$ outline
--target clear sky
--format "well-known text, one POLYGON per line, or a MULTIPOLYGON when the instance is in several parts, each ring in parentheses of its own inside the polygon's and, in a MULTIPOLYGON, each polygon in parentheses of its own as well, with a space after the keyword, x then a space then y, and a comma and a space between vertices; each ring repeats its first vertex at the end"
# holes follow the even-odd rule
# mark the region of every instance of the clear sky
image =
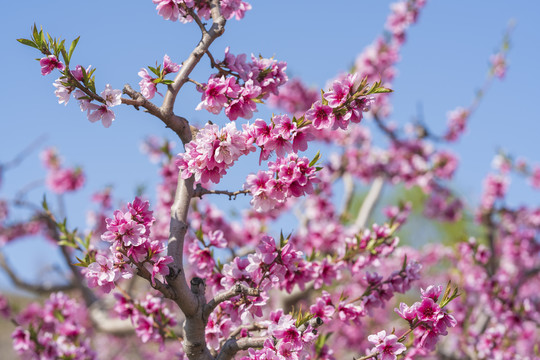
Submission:
MULTIPOLYGON (((0 5, 0 35, 4 54, 1 58, 4 85, 0 88, 3 113, 0 118, 0 162, 9 161, 36 138, 47 135, 44 145, 55 145, 69 165, 82 164, 88 176, 83 191, 66 199, 70 221, 83 228, 89 197, 94 190, 113 183, 117 197, 130 201, 138 184, 146 184, 150 189, 157 180, 157 169, 139 151, 140 141, 149 134, 174 137, 157 119, 127 107, 115 108, 117 119, 109 129, 89 122, 76 104, 59 105, 53 92, 54 75, 41 76, 36 51, 16 43, 15 38, 29 37, 32 24, 42 25, 49 34, 71 40, 80 34, 81 38, 72 62, 97 67, 96 84, 99 92, 108 82, 115 89, 129 83, 138 90, 140 68, 160 62, 166 53, 176 62, 181 62, 198 42, 200 35, 196 25, 167 22, 156 14, 155 5, 149 0, 96 0, 89 2, 66 0, 30 1, 2 1, 0 5)), ((497 148, 503 146, 509 153, 522 156, 534 163, 540 163, 540 109, 538 105, 540 72, 540 2, 480 1, 430 1, 427 5, 418 23, 410 29, 398 68, 399 74, 393 86, 393 120, 399 124, 412 120, 421 104, 425 120, 430 127, 441 132, 446 122, 446 112, 458 106, 467 106, 486 76, 489 56, 497 50, 508 22, 512 18, 516 21, 509 58, 510 67, 505 80, 495 82, 471 120, 466 135, 452 149, 462 161, 454 186, 464 192, 472 204, 479 199, 482 179, 490 169, 490 163, 497 148)), ((318 1, 252 0, 253 8, 242 21, 229 20, 224 36, 215 42, 210 51, 219 59, 227 45, 233 53, 252 53, 287 61, 289 75, 301 76, 307 83, 321 89, 328 79, 349 68, 357 54, 382 31, 391 1, 318 1)), ((57 257, 49 245, 33 240, 26 240, 3 249, 25 278, 33 278, 57 257)), ((35 151, 18 167, 5 173, 0 190, 0 198, 11 198, 17 190, 45 176, 35 151)), ((225 124, 225 116, 193 111, 201 97, 190 83, 182 89, 175 112, 200 125, 209 120, 219 124, 225 124)), ((540 197, 517 178, 510 190, 512 202, 539 202, 540 197)), ((204 83, 211 72, 205 60, 191 77, 204 83)), ((28 199, 39 201, 46 189, 39 187, 28 193, 28 199)), ((272 111, 262 109, 256 116, 268 119, 272 111)), ((4 287, 8 281, 0 275, 0 287, 4 287)))

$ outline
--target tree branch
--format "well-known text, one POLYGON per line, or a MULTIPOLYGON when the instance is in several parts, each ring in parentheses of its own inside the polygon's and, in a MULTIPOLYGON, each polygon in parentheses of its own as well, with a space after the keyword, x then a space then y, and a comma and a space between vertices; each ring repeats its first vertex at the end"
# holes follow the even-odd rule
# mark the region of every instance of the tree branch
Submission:
POLYGON ((247 296, 259 296, 260 293, 258 289, 251 288, 243 284, 237 283, 232 287, 228 290, 219 293, 210 301, 204 306, 203 316, 206 320, 212 312, 219 304, 232 298, 238 295, 243 294, 247 296))
POLYGON ((212 0, 210 6, 213 23, 211 27, 207 32, 203 32, 202 37, 199 43, 182 66, 171 85, 169 85, 168 90, 165 95, 161 110, 166 117, 173 114, 173 109, 176 97, 181 88, 187 81, 189 76, 211 45, 216 39, 224 33, 226 20, 221 14, 219 0, 212 0))
POLYGON ((367 222, 373 211, 375 206, 379 200, 382 190, 384 186, 384 178, 380 177, 375 178, 367 195, 361 207, 354 225, 356 229, 360 230, 365 228, 367 222))
POLYGON ((14 285, 21 289, 40 295, 50 294, 50 293, 62 291, 68 291, 74 289, 75 285, 72 283, 62 285, 40 286, 42 285, 31 284, 19 278, 17 275, 9 265, 6 260, 3 253, 0 252, 0 267, 3 269, 14 285))
POLYGON ((175 132, 184 143, 188 142, 192 139, 189 137, 190 131, 187 131, 190 127, 188 122, 185 118, 172 114, 166 117, 161 109, 144 97, 141 93, 136 91, 128 84, 126 84, 123 89, 123 93, 131 97, 132 100, 122 98, 122 103, 136 107, 142 107, 150 113, 160 119, 169 128, 175 132))
POLYGON ((246 337, 238 340, 234 338, 227 340, 215 360, 231 360, 237 352, 251 348, 262 348, 267 337, 246 337))
POLYGON ((342 177, 344 185, 344 199, 342 207, 341 216, 344 220, 349 218, 349 212, 351 205, 355 192, 355 184, 353 178, 351 174, 347 172, 345 172, 342 177))
POLYGON ((183 257, 184 239, 188 229, 187 220, 190 202, 194 192, 193 187, 194 180, 193 176, 187 179, 183 179, 179 173, 177 188, 174 202, 171 208, 171 214, 170 231, 168 243, 168 255, 172 257, 174 261, 170 266, 171 273, 166 278, 168 283, 173 289, 174 293, 172 299, 175 301, 187 317, 195 314, 199 305, 197 299, 190 290, 185 275, 183 264, 183 257))
POLYGON ((250 193, 250 191, 248 190, 240 190, 232 192, 231 191, 221 190, 210 190, 203 187, 199 184, 197 184, 195 191, 193 195, 195 197, 203 198, 202 197, 203 195, 210 194, 220 194, 229 196, 229 200, 235 199, 238 195, 242 194, 246 195, 250 193))

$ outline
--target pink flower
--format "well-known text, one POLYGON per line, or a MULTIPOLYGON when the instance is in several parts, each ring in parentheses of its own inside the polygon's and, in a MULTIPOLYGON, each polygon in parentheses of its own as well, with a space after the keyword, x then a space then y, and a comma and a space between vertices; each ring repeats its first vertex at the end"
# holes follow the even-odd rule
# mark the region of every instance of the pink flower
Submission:
POLYGON ((219 78, 215 77, 209 79, 204 89, 198 89, 203 92, 201 101, 196 108, 196 110, 206 109, 208 111, 214 114, 218 114, 228 101, 227 93, 230 88, 231 82, 235 82, 234 77, 230 77, 226 81, 224 77, 219 78))
POLYGON ((40 158, 44 167, 49 170, 51 170, 60 169, 61 161, 57 151, 54 147, 49 147, 41 152, 40 154, 40 158))
POLYGON ((42 75, 47 75, 53 71, 55 69, 64 70, 65 67, 63 63, 62 63, 53 55, 48 55, 48 56, 41 59, 40 60, 41 71, 42 75))
POLYGON ((417 307, 417 315, 419 320, 432 323, 436 321, 439 314, 441 310, 438 304, 436 304, 430 297, 425 297, 422 301, 417 307))
POLYGON ((71 169, 55 169, 49 172, 46 178, 46 183, 49 188, 54 192, 60 194, 68 192, 72 192, 79 189, 83 186, 85 182, 85 178, 84 174, 81 169, 71 169))
POLYGON ((405 345, 399 342, 397 336, 392 334, 390 335, 386 335, 386 331, 383 330, 375 335, 369 335, 368 338, 369 341, 376 344, 372 352, 378 352, 381 360, 395 360, 399 354, 403 353, 406 349, 405 345))
POLYGON ((532 173, 530 177, 530 182, 532 187, 538 189, 540 189, 540 166, 536 166, 532 171, 532 173))
POLYGON ((115 115, 113 111, 109 110, 106 104, 101 106, 94 104, 90 103, 88 106, 88 118, 90 122, 95 122, 101 120, 103 126, 107 128, 111 126, 112 123, 115 119, 115 115))
POLYGON ((414 305, 410 307, 404 303, 402 302, 401 301, 399 308, 399 309, 395 308, 394 311, 399 314, 399 316, 408 321, 413 321, 416 317, 416 309, 415 305, 414 305))
POLYGON ((149 75, 147 70, 143 68, 138 74, 142 79, 139 83, 142 95, 147 99, 152 99, 157 91, 156 84, 153 82, 154 78, 153 78, 149 75))
POLYGON ((163 71, 165 75, 171 73, 175 73, 179 71, 180 67, 181 66, 176 63, 172 62, 169 56, 168 55, 164 55, 163 62, 163 71))
POLYGON ((500 79, 503 79, 505 75, 507 67, 507 65, 505 57, 503 53, 499 53, 492 55, 490 58, 491 66, 491 70, 496 77, 500 79))
POLYGON ((332 112, 332 108, 327 105, 323 105, 321 101, 318 101, 314 103, 312 108, 305 113, 305 118, 310 121, 312 121, 313 126, 317 129, 321 129, 325 128, 328 129, 332 127, 335 118, 332 112))
POLYGON ((153 4, 157 4, 156 10, 157 9, 159 15, 163 17, 166 20, 177 21, 180 15, 178 6, 179 2, 178 0, 153 0, 153 4))
POLYGON ((112 87, 108 84, 107 84, 104 91, 101 92, 101 95, 105 101, 106 107, 111 107, 122 104, 121 103, 121 97, 122 91, 118 89, 112 89, 112 87))
POLYGON ((119 278, 119 274, 114 270, 114 264, 112 260, 102 255, 98 254, 96 257, 96 262, 91 263, 88 267, 85 275, 88 281, 88 286, 91 288, 98 286, 103 287, 104 292, 108 293, 115 287, 114 282, 119 278))
POLYGON ((459 107, 454 110, 447 113, 448 123, 448 128, 447 132, 444 136, 446 140, 451 141, 455 141, 464 133, 466 125, 469 115, 469 111, 463 108, 459 107))
POLYGON ((30 349, 32 345, 32 342, 30 337, 30 333, 28 330, 24 330, 20 327, 17 327, 11 336, 13 340, 13 348, 16 352, 20 354, 30 349))
POLYGON ((429 286, 428 286, 426 290, 422 289, 421 288, 421 293, 423 298, 431 298, 434 302, 438 301, 439 296, 442 292, 442 288, 439 284, 438 286, 431 285, 429 286))
POLYGON ((236 17, 237 21, 243 19, 245 12, 251 10, 251 5, 248 3, 241 0, 224 0, 220 1, 221 9, 223 15, 227 20, 233 18, 231 17, 236 17))
MULTIPOLYGON (((160 281, 164 282, 164 277, 168 275, 169 273, 169 269, 167 265, 173 262, 173 258, 170 256, 165 256, 160 258, 152 265, 150 270, 151 274, 151 279, 152 285, 156 286, 155 285, 155 278, 157 277, 160 281)), ((146 267, 147 263, 149 265, 148 261, 145 265, 146 267)))
POLYGON ((58 103, 60 104, 64 103, 66 106, 69 101, 71 93, 74 89, 75 88, 65 85, 66 78, 61 78, 54 81, 53 86, 56 88, 55 93, 58 99, 58 103))

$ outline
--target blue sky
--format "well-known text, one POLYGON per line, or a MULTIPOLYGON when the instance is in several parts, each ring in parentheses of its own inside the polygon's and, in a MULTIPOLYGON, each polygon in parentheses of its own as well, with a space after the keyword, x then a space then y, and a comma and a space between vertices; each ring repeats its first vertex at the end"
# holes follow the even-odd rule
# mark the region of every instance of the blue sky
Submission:
MULTIPOLYGON (((150 134, 174 138, 157 119, 127 107, 115 108, 117 119, 109 129, 90 123, 75 103, 59 106, 53 92, 54 75, 41 76, 36 51, 17 43, 14 39, 29 36, 32 24, 42 25, 50 34, 71 40, 80 34, 81 38, 72 62, 96 67, 96 86, 102 90, 107 83, 118 89, 128 82, 137 90, 140 68, 160 62, 166 53, 177 63, 186 57, 199 40, 199 31, 196 25, 167 22, 158 16, 151 1, 131 1, 127 0, 80 2, 65 0, 36 1, 1 2, 0 35, 5 55, 1 57, 4 85, 0 88, 3 112, 0 122, 0 162, 7 162, 37 137, 48 135, 44 145, 55 145, 68 163, 83 165, 88 176, 84 190, 66 199, 70 221, 83 228, 89 197, 94 190, 113 183, 117 197, 130 201, 138 184, 146 184, 150 187, 157 182, 157 169, 139 151, 140 140, 150 134)), ((461 163, 454 186, 464 192, 472 204, 479 199, 482 179, 490 169, 490 163, 497 148, 503 146, 509 153, 522 156, 534 163, 540 163, 540 108, 538 104, 540 41, 540 2, 476 1, 429 1, 417 24, 410 29, 398 68, 399 74, 394 84, 392 120, 400 124, 410 121, 421 103, 425 120, 432 129, 442 131, 446 122, 446 112, 458 106, 467 106, 486 76, 489 56, 498 48, 508 22, 512 17, 516 22, 509 58, 510 67, 505 80, 495 82, 472 119, 465 137, 451 149, 459 155, 461 163)), ((244 21, 229 20, 224 36, 214 43, 211 50, 220 59, 226 46, 230 46, 233 53, 252 53, 287 61, 289 74, 302 77, 306 83, 321 89, 328 79, 349 68, 357 54, 381 32, 391 1, 339 1, 332 5, 325 1, 254 1, 244 21)), ((26 240, 6 247, 5 252, 25 277, 31 279, 57 256, 50 245, 34 240, 26 240)), ((18 167, 5 174, 0 190, 0 197, 9 198, 21 187, 45 176, 35 151, 18 167)), ((216 117, 206 112, 193 111, 201 97, 190 83, 181 90, 175 111, 199 125, 209 120, 221 124, 226 121, 223 115, 216 117)), ((516 179, 510 189, 510 202, 538 203, 539 198, 522 180, 516 179)), ((194 79, 204 83, 211 72, 205 60, 193 74, 194 79)), ((31 191, 27 197, 38 202, 45 190, 41 187, 31 191)), ((268 118, 272 111, 261 109, 257 117, 268 118)), ((7 283, 0 275, 0 287, 7 283)))

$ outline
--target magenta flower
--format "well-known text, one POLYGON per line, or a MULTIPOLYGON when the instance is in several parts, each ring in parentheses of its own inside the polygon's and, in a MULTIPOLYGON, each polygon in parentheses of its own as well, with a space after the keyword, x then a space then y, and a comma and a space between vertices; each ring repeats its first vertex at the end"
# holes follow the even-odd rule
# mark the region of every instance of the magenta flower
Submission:
POLYGON ((318 101, 314 103, 312 108, 305 113, 305 118, 310 121, 312 121, 313 126, 317 129, 321 129, 325 128, 328 129, 332 127, 334 123, 334 116, 332 112, 332 108, 327 105, 323 105, 321 101, 318 101))
POLYGON ((417 307, 417 315, 419 320, 432 323, 436 321, 441 310, 438 304, 434 302, 432 298, 424 297, 422 301, 417 307))
POLYGON ((204 91, 200 102, 196 108, 196 110, 206 109, 208 111, 214 114, 218 114, 228 101, 227 95, 229 80, 230 79, 234 80, 233 76, 227 80, 223 77, 220 78, 216 77, 209 79, 204 89, 199 89, 199 91, 204 91))
POLYGON ((41 71, 42 75, 47 75, 56 69, 63 70, 65 68, 64 64, 59 61, 54 55, 48 55, 48 56, 41 59, 40 60, 41 71))

